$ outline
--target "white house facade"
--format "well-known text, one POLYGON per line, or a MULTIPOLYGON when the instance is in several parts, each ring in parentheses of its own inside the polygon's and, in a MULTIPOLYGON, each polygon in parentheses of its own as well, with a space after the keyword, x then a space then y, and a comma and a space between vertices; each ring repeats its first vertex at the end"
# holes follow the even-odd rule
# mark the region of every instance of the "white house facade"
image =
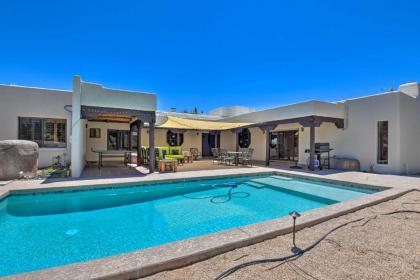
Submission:
MULTIPOLYGON (((254 159, 269 164, 273 161, 293 161, 304 166, 313 163, 316 143, 327 143, 331 149, 331 156, 359 160, 361 171, 396 174, 420 174, 420 104, 419 97, 420 87, 418 83, 403 84, 395 91, 336 102, 309 101, 258 111, 249 110, 245 108, 216 110, 212 115, 198 115, 167 112, 156 112, 158 98, 155 94, 105 88, 100 85, 83 81, 76 75, 73 79, 73 87, 70 91, 6 85, 0 85, 0 140, 22 139, 36 141, 40 148, 39 167, 51 166, 58 155, 71 164, 72 177, 80 176, 86 163, 98 161, 96 150, 133 149, 133 144, 148 147, 150 155, 154 154, 154 147, 167 146, 171 135, 183 149, 196 148, 205 155, 209 155, 209 148, 217 147, 233 150, 241 147, 254 148, 254 159), (232 116, 229 112, 241 112, 232 116)), ((153 170, 154 162, 150 162, 148 167, 153 170)))

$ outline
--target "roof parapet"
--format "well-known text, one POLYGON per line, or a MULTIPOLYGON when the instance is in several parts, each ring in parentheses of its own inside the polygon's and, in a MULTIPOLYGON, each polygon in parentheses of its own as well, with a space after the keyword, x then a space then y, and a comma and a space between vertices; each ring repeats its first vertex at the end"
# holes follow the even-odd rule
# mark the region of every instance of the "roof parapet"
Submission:
POLYGON ((420 84, 417 82, 409 82, 411 83, 406 83, 399 86, 399 91, 410 96, 414 98, 416 98, 419 96, 420 92, 420 84))

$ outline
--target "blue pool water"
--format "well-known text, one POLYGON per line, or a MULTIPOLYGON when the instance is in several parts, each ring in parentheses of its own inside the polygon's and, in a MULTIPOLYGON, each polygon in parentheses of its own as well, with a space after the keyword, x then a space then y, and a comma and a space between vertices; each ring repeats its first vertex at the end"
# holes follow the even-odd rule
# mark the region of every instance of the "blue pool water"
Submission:
POLYGON ((0 276, 25 272, 124 253, 179 240, 285 216, 293 209, 300 212, 351 199, 375 192, 375 190, 350 187, 274 175, 239 177, 208 180, 190 181, 138 186, 111 188, 96 190, 24 195, 12 195, 0 201, 0 276))

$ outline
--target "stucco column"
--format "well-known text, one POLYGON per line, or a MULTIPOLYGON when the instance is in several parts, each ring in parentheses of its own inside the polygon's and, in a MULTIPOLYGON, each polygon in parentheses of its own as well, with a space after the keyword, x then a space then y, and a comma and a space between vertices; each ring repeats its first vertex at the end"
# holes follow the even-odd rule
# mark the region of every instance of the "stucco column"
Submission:
POLYGON ((137 133, 137 166, 141 166, 143 162, 142 158, 141 147, 141 130, 142 124, 140 120, 138 120, 136 121, 137 133))
POLYGON ((155 147, 154 138, 155 134, 154 129, 154 122, 149 122, 149 172, 152 173, 154 172, 155 166, 155 147))
POLYGON ((73 76, 72 95, 72 114, 71 137, 71 171, 72 177, 80 177, 83 169, 85 160, 84 157, 84 147, 82 147, 83 143, 82 135, 82 129, 83 129, 81 121, 81 96, 82 92, 81 87, 81 80, 80 76, 73 76))

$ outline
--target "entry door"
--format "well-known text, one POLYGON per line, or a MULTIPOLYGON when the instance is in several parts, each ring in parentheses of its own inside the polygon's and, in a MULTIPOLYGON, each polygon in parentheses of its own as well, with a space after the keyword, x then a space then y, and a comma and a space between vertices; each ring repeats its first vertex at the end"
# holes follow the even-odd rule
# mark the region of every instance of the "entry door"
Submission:
POLYGON ((211 149, 216 147, 220 148, 220 134, 217 135, 217 140, 216 138, 216 134, 208 133, 202 133, 202 155, 205 156, 212 156, 212 154, 211 149))
POLYGON ((202 133, 202 156, 211 156, 211 149, 209 143, 209 133, 202 133))

